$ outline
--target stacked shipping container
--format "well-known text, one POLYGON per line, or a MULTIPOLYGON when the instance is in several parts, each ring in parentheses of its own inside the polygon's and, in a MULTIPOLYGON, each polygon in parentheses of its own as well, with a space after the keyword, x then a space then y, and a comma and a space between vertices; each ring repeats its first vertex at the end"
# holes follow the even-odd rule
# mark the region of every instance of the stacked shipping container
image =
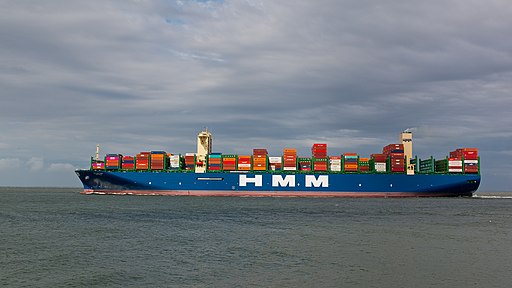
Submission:
POLYGON ((196 160, 195 153, 186 153, 185 156, 185 170, 189 171, 193 171, 195 170, 196 160))
POLYGON ((299 159, 298 157, 299 170, 302 171, 311 171, 311 158, 300 157, 299 159))
POLYGON ((110 170, 117 170, 121 167, 121 163, 122 155, 120 154, 107 154, 105 157, 105 169, 110 170))
POLYGON ((169 160, 169 166, 171 170, 177 170, 181 168, 182 168, 181 161, 181 157, 180 155, 176 155, 168 154, 169 160))
POLYGON ((462 158, 456 157, 451 157, 449 158, 448 159, 448 172, 458 173, 462 173, 463 171, 463 163, 462 158))
POLYGON ((220 153, 212 153, 208 155, 208 166, 207 170, 212 171, 221 171, 222 169, 222 154, 220 153))
POLYGON ((314 171, 328 171, 327 144, 323 143, 314 143, 311 149, 312 151, 312 167, 314 171))
POLYGON ((235 155, 222 155, 222 169, 225 171, 232 171, 237 170, 236 166, 236 162, 237 156, 235 155))
POLYGON ((150 168, 150 152, 141 152, 137 154, 135 159, 136 165, 136 170, 149 170, 150 168))
MULTIPOLYGON (((315 143, 312 147, 312 157, 305 157, 297 158, 297 150, 293 148, 284 148, 283 157, 269 157, 266 149, 253 149, 253 155, 249 156, 225 155, 218 153, 211 153, 207 155, 208 171, 216 172, 225 171, 280 171, 285 170, 289 171, 342 172, 382 172, 405 173, 405 157, 403 144, 389 144, 383 148, 383 154, 372 154, 370 159, 359 157, 357 153, 345 153, 341 156, 327 156, 327 144, 315 143)), ((206 163, 196 163, 197 159, 194 153, 188 153, 184 156, 168 154, 164 151, 153 151, 151 152, 139 152, 136 157, 117 154, 107 154, 103 161, 91 160, 91 170, 106 170, 145 171, 150 170, 155 171, 178 170, 184 169, 192 172, 197 167, 206 163)), ((414 158, 418 173, 479 173, 479 165, 478 148, 460 148, 450 152, 449 156, 442 160, 436 160, 432 157, 425 160, 414 158)))
POLYGON ((282 157, 278 156, 274 156, 272 157, 268 157, 269 161, 269 169, 273 171, 281 171, 283 166, 282 165, 282 157))
POLYGON ((477 159, 466 159, 468 160, 464 160, 464 172, 466 173, 470 173, 475 174, 479 173, 479 160, 477 159))
POLYGON ((389 156, 389 169, 387 169, 391 172, 405 172, 405 159, 404 148, 403 144, 389 144, 383 148, 383 154, 385 154, 388 158, 389 156))
POLYGON ((464 166, 463 168, 461 164, 461 169, 463 169, 463 172, 468 173, 478 173, 479 171, 479 162, 478 149, 476 148, 459 148, 454 151, 450 152, 450 157, 463 160, 464 166))
POLYGON ((342 170, 341 156, 330 156, 329 159, 329 167, 330 171, 335 172, 341 172, 342 170))
POLYGON ((356 153, 345 153, 343 154, 344 166, 343 165, 345 173, 346 172, 358 172, 358 154, 356 153))
POLYGON ((253 170, 256 171, 266 171, 267 169, 267 159, 268 153, 266 149, 253 149, 253 170))
POLYGON ((370 167, 369 158, 361 158, 360 156, 359 161, 359 171, 362 172, 368 172, 370 171, 370 167))
POLYGON ((104 170, 105 168, 105 163, 102 161, 91 160, 91 169, 94 170, 104 170))
POLYGON ((151 151, 150 160, 150 169, 153 170, 165 170, 167 167, 166 163, 167 157, 167 153, 164 151, 151 151))
POLYGON ((377 172, 382 173, 387 171, 386 167, 387 165, 387 156, 384 154, 370 154, 371 158, 370 161, 373 171, 377 172))
POLYGON ((135 168, 135 158, 132 156, 123 156, 122 159, 122 163, 121 168, 124 170, 134 170, 135 168))
POLYGON ((312 156, 315 158, 326 158, 327 156, 327 144, 321 143, 314 143, 311 149, 312 151, 312 156))
POLYGON ((245 171, 250 171, 251 169, 251 156, 245 156, 247 155, 240 156, 239 154, 238 159, 238 170, 245 171))
POLYGON ((320 158, 314 157, 313 160, 312 165, 313 163, 313 170, 316 171, 328 171, 328 165, 329 159, 325 157, 326 158, 320 158))
POLYGON ((284 163, 283 170, 290 171, 295 171, 297 168, 297 150, 294 148, 285 148, 283 152, 283 161, 284 163))
POLYGON ((450 152, 450 157, 460 157, 460 158, 464 157, 464 159, 477 160, 478 160, 478 149, 476 148, 459 148, 454 151, 450 152))

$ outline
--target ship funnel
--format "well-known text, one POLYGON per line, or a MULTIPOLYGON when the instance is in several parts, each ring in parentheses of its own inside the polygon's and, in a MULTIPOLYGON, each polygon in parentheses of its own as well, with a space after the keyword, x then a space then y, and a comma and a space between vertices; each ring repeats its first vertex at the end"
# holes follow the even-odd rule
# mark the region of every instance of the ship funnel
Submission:
POLYGON ((196 163, 196 167, 195 172, 198 173, 202 173, 206 172, 206 158, 208 154, 211 154, 212 150, 212 134, 207 130, 209 129, 205 129, 205 130, 199 133, 197 137, 197 144, 196 163))
POLYGON ((413 149, 412 132, 410 128, 409 128, 405 130, 400 134, 400 140, 399 138, 400 143, 404 145, 405 162, 407 170, 407 174, 410 175, 414 175, 415 168, 413 164, 411 164, 411 161, 413 153, 413 149))

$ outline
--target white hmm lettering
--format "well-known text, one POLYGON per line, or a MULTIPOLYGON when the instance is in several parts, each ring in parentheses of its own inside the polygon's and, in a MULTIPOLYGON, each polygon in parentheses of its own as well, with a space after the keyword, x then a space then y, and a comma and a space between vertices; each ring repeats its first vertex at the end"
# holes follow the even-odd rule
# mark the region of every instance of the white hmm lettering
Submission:
POLYGON ((305 178, 305 187, 329 187, 329 180, 328 175, 320 175, 319 174, 318 179, 313 175, 306 175, 305 178))
POLYGON ((275 187, 279 187, 277 186, 283 187, 287 187, 285 186, 291 187, 295 187, 295 175, 287 175, 283 178, 282 179, 282 175, 272 175, 272 186, 275 187))
POLYGON ((253 184, 257 187, 261 187, 262 185, 262 175, 255 175, 255 178, 247 178, 247 175, 239 175, 239 186, 242 187, 246 187, 247 185, 247 183, 255 183, 253 184))

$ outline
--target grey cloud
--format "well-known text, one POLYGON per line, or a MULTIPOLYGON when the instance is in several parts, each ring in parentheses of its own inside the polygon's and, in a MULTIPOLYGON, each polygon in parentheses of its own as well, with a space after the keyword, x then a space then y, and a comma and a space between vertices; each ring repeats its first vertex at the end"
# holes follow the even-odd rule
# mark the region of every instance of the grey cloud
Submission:
MULTIPOLYGON (((19 163, 26 163, 34 157, 43 157, 49 163, 66 163, 53 168, 85 167, 98 142, 103 152, 131 154, 150 149, 163 149, 178 153, 193 152, 196 133, 208 126, 213 132, 217 152, 249 153, 254 146, 265 147, 277 154, 285 147, 294 146, 305 155, 313 142, 327 142, 332 153, 353 151, 368 155, 397 140, 398 131, 414 126, 416 152, 421 156, 442 156, 458 146, 477 146, 482 150, 484 174, 494 181, 484 183, 482 189, 500 190, 507 187, 498 175, 511 161, 511 111, 512 41, 508 35, 512 7, 505 1, 480 2, 470 1, 385 1, 247 1, 46 1, 5 1, 0 4, 0 121, 0 159, 18 159, 19 163)), ((45 169, 45 178, 32 176, 35 185, 58 183, 63 175, 59 169, 45 169)), ((26 166, 18 164, 9 182, 0 185, 23 183, 26 166)), ((69 183, 80 184, 73 178, 69 183)))

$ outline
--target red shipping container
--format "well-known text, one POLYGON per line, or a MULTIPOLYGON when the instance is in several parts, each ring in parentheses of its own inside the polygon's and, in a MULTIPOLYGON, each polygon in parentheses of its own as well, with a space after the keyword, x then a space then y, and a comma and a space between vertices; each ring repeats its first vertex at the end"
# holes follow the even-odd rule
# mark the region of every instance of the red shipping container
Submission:
POLYGON ((403 153, 389 153, 388 155, 392 158, 405 158, 405 154, 403 153))
POLYGON ((377 162, 385 162, 387 160, 387 156, 384 154, 371 154, 371 158, 372 158, 377 162))
POLYGON ((478 158, 478 149, 476 148, 458 148, 457 150, 450 152, 450 157, 464 157, 464 159, 469 160, 477 160, 478 158))
POLYGON ((392 152, 395 151, 403 151, 404 149, 404 148, 403 144, 390 144, 384 147, 383 148, 383 154, 387 154, 392 152))

